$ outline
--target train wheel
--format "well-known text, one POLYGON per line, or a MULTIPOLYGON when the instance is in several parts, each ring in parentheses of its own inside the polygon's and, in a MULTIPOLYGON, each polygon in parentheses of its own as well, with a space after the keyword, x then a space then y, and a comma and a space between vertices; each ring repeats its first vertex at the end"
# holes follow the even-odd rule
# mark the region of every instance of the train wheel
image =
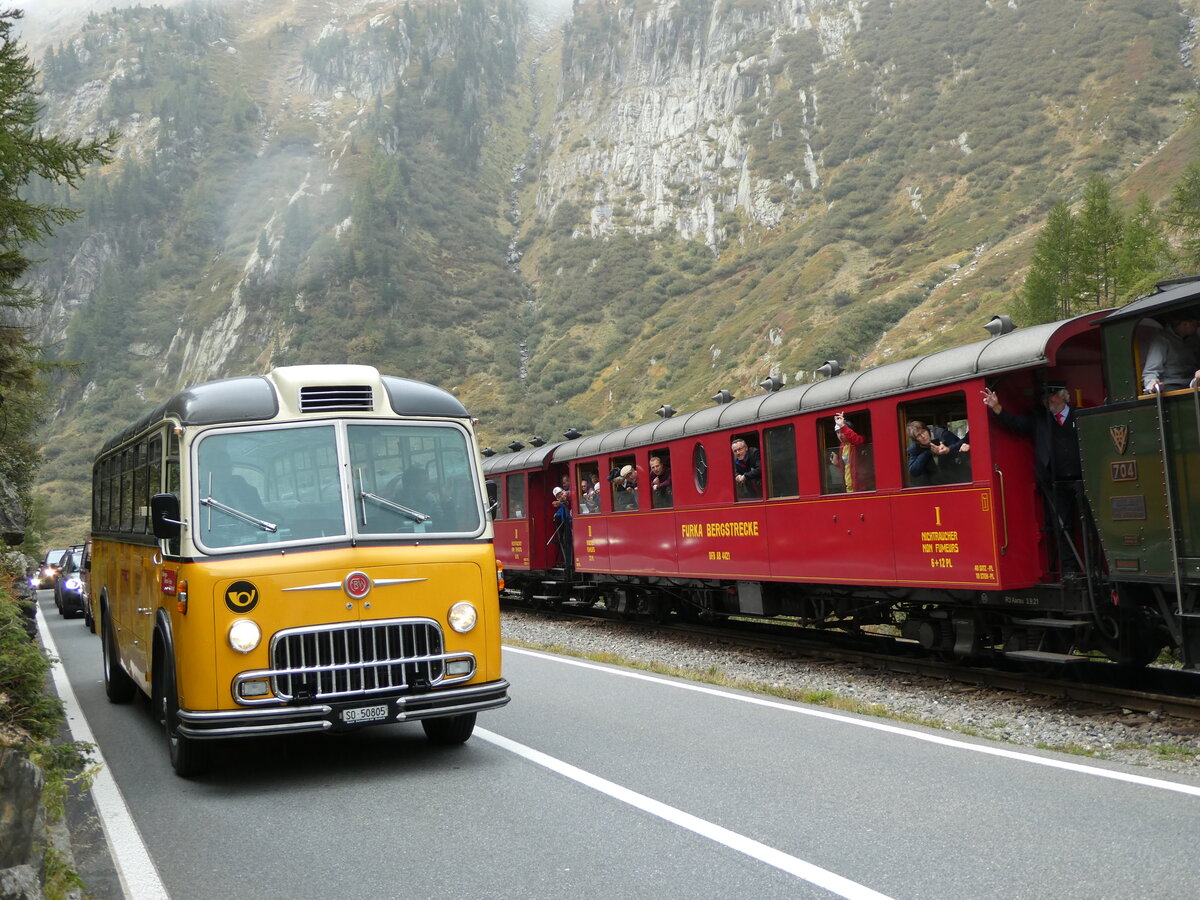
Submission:
POLYGON ((422 726, 427 737, 432 743, 440 745, 453 745, 465 743, 471 737, 476 721, 476 713, 469 713, 456 716, 426 719, 422 720, 422 726))
POLYGON ((106 695, 111 703, 126 703, 133 699, 136 685, 121 666, 117 653, 109 616, 105 614, 102 620, 102 642, 103 676, 106 695))
POLYGON ((653 621, 658 624, 663 624, 669 620, 674 607, 674 603, 670 597, 662 594, 659 594, 649 601, 651 606, 651 616, 653 621))
POLYGON ((1156 660, 1167 643, 1167 637, 1155 623, 1142 617, 1122 616, 1115 614, 1104 614, 1100 620, 1100 644, 1098 649, 1117 664, 1131 668, 1143 668, 1156 660))

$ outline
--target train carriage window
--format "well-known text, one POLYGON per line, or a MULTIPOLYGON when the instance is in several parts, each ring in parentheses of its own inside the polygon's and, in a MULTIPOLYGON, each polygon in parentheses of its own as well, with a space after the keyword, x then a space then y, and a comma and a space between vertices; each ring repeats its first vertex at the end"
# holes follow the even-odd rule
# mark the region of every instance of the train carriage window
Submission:
POLYGON ((867 491, 875 488, 872 430, 870 415, 865 409, 821 418, 817 421, 818 439, 822 454, 822 494, 831 494, 867 491))
POLYGON ((523 473, 517 473, 506 476, 506 499, 505 518, 524 518, 526 513, 526 492, 525 477, 523 473))
POLYGON ((693 449, 692 464, 695 488, 699 494, 703 494, 707 488, 708 468, 706 449, 702 443, 696 442, 693 449))
POLYGON ((731 455, 736 501, 757 500, 762 499, 762 471, 761 454, 758 444, 758 435, 754 432, 735 436, 731 442, 731 455))
POLYGON ((908 402, 899 408, 905 445, 905 487, 963 483, 972 481, 972 473, 966 401, 963 391, 908 402))
POLYGON ((609 458, 610 469, 608 477, 610 484, 613 510, 617 512, 634 510, 638 509, 638 487, 639 473, 632 455, 609 458))
POLYGON ((673 506, 673 496, 672 473, 670 452, 667 448, 651 449, 649 460, 649 473, 652 508, 669 508, 673 506))
POLYGON ((764 441, 766 461, 767 496, 770 498, 798 496, 799 492, 796 458, 795 427, 791 424, 764 430, 764 441))
POLYGON ((595 463, 587 463, 577 467, 576 506, 577 513, 583 515, 595 514, 601 511, 599 479, 599 465, 595 463))

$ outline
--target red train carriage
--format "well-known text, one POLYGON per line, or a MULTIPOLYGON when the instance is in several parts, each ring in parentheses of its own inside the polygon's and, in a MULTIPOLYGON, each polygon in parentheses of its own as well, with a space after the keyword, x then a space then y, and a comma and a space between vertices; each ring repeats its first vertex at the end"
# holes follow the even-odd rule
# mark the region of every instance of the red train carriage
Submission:
POLYGON ((599 597, 626 613, 788 616, 813 626, 849 629, 889 622, 930 649, 965 657, 997 652, 1044 661, 1078 659, 1067 653, 1097 648, 1122 661, 1143 662, 1166 642, 1153 601, 1126 601, 1104 574, 1106 563, 1082 498, 1073 519, 1053 528, 1044 491, 1036 485, 1033 441, 1006 428, 982 401, 984 389, 995 390, 1007 410, 1018 415, 1035 412, 1048 383, 1066 383, 1075 410, 1103 406, 1108 388, 1099 322, 1109 314, 1097 312, 1066 321, 1027 328, 930 355, 490 460, 484 470, 501 488, 496 548, 526 596, 592 601, 599 597), (573 551, 564 562, 554 551, 550 490, 565 474, 573 488, 573 551), (1063 564, 1082 571, 1084 577, 1064 577, 1063 564))
POLYGON ((487 458, 483 464, 492 506, 496 558, 504 566, 507 585, 532 601, 538 597, 540 582, 549 578, 555 584, 562 583, 565 576, 562 566, 562 548, 557 538, 552 491, 567 469, 561 464, 552 468, 551 457, 555 445, 545 445, 487 458))

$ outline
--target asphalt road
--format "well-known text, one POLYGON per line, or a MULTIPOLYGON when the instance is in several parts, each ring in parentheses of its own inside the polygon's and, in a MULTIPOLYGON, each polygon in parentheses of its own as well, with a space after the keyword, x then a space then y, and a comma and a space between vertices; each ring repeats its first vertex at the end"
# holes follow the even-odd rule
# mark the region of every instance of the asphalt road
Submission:
MULTIPOLYGON (((504 656, 513 702, 483 716, 469 744, 449 749, 430 746, 418 725, 371 728, 343 737, 310 736, 226 743, 212 773, 189 781, 171 772, 162 734, 144 704, 113 706, 103 697, 98 640, 77 620, 63 621, 44 599, 41 606, 81 709, 136 827, 110 830, 119 863, 139 837, 170 898, 726 898, 730 897, 1069 898, 1182 897, 1200 883, 1200 856, 1190 847, 1200 828, 1200 778, 1174 778, 1057 754, 1023 752, 999 744, 626 670, 509 648, 504 656)), ((128 877, 133 899, 157 895, 128 877)))

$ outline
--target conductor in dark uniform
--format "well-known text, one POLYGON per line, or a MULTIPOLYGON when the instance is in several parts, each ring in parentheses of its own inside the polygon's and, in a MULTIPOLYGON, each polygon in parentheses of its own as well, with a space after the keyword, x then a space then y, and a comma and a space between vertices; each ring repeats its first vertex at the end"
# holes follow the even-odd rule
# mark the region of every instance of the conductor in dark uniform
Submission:
POLYGON ((1082 475, 1075 409, 1070 406, 1070 395, 1067 385, 1060 381, 1046 382, 1043 391, 1044 404, 1027 415, 1018 415, 1005 410, 995 392, 989 389, 982 390, 984 402, 998 418, 1001 425, 1011 431, 1033 435, 1037 481, 1046 501, 1048 514, 1054 527, 1061 573, 1065 576, 1079 573, 1079 561, 1071 540, 1073 524, 1078 517, 1078 500, 1082 475))

